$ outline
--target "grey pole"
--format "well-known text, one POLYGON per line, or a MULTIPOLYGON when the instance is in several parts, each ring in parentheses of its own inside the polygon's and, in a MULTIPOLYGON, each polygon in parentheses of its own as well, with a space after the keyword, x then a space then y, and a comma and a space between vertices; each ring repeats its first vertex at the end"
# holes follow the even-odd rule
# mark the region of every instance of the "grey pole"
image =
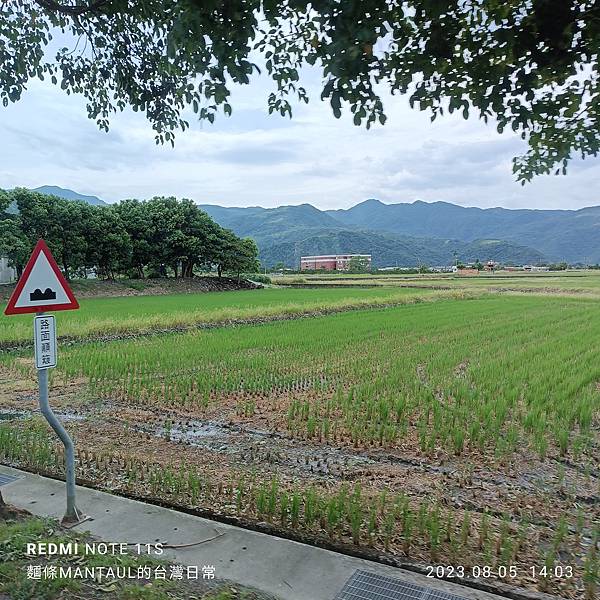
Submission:
MULTIPOLYGON (((40 410, 52 428, 64 444, 65 450, 65 463, 67 495, 67 508, 64 516, 62 522, 66 524, 71 524, 76 523, 82 520, 82 515, 76 506, 75 476, 74 461, 74 445, 69 435, 53 412, 49 404, 48 391, 48 369, 38 369, 39 395, 39 400, 40 410)), ((44 313, 37 313, 40 315, 44 313)))

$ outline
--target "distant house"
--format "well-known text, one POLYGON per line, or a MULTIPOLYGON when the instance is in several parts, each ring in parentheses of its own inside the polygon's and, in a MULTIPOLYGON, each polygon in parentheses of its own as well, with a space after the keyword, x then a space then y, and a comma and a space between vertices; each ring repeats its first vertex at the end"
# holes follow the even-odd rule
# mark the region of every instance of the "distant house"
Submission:
POLYGON ((350 268, 352 259, 360 259, 365 266, 365 270, 371 270, 371 254, 340 254, 338 255, 322 255, 301 257, 300 264, 301 271, 308 270, 346 271, 350 268))
POLYGON ((4 257, 0 257, 0 284, 5 283, 9 283, 13 282, 16 278, 16 272, 13 268, 8 265, 8 259, 4 257))
POLYGON ((547 272, 550 270, 549 267, 545 266, 524 265, 522 270, 533 272, 547 272))

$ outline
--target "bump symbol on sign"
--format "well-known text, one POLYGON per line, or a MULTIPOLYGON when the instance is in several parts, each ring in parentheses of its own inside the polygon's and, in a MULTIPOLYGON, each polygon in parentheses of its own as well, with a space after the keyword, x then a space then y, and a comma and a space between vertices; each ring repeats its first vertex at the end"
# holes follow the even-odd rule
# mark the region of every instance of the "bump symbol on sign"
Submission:
POLYGON ((51 288, 47 288, 43 293, 39 288, 36 288, 34 292, 30 293, 30 301, 51 300, 56 299, 56 293, 51 288))

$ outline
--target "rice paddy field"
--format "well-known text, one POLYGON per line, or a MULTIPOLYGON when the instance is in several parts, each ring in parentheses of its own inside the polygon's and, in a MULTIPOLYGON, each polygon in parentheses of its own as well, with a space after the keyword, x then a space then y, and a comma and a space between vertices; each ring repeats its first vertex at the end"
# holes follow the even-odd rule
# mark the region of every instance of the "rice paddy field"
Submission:
MULTIPOLYGON (((191 296, 88 300, 79 313, 59 314, 59 331, 68 330, 78 341, 61 344, 58 369, 51 371, 51 402, 76 441, 78 478, 84 484, 195 511, 201 514, 443 576, 458 576, 476 585, 507 586, 569 598, 598 598, 600 517, 600 304, 592 292, 597 278, 560 293, 536 291, 496 292, 487 289, 429 290, 396 287, 292 289, 288 288, 191 296), (212 327, 170 331, 165 323, 178 314, 192 314, 187 324, 196 324, 217 314, 212 327), (102 329, 93 325, 97 313, 111 332, 128 331, 130 336, 99 340, 102 329), (260 319, 286 313, 286 320, 260 319), (163 333, 151 330, 158 323, 163 333)), ((29 348, 4 351, 0 357, 0 461, 39 472, 61 475, 63 456, 36 410, 35 374, 29 348)), ((0 333, 2 340, 20 340, 31 325, 28 317, 21 330, 2 319, 0 333)))
POLYGON ((600 270, 571 270, 569 271, 543 272, 516 272, 500 271, 493 273, 483 271, 474 276, 449 273, 433 274, 400 274, 390 273, 368 274, 343 274, 337 273, 309 274, 274 276, 274 282, 284 285, 363 286, 409 287, 441 289, 483 289, 495 292, 507 292, 582 293, 600 295, 600 270))
MULTIPOLYGON (((309 289, 271 288, 245 291, 151 296, 88 298, 80 300, 80 310, 62 313, 56 318, 60 321, 59 335, 63 337, 82 338, 93 336, 109 336, 113 334, 150 332, 148 331, 192 327, 200 324, 219 323, 277 316, 296 315, 323 310, 332 310, 392 303, 419 301, 433 294, 444 297, 443 291, 432 289, 412 289, 388 286, 381 288, 360 289, 336 288, 309 289)), ((0 345, 31 341, 31 315, 19 315, 3 321, 0 327, 0 345)))

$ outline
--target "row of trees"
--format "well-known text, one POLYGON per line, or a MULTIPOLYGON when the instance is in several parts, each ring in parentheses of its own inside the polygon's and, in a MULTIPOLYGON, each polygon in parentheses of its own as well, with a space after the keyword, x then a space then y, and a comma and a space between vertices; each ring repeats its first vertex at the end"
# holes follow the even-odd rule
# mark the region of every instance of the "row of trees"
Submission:
POLYGON ((190 200, 178 200, 173 197, 156 197, 147 201, 127 200, 108 206, 96 206, 18 188, 11 191, 0 191, 0 255, 8 257, 10 263, 20 274, 36 241, 41 237, 46 241, 67 278, 86 275, 92 269, 100 278, 113 278, 118 275, 141 278, 152 276, 192 277, 195 271, 216 269, 220 277, 223 272, 249 272, 258 270, 257 247, 253 240, 239 238, 231 231, 221 227, 190 200))

